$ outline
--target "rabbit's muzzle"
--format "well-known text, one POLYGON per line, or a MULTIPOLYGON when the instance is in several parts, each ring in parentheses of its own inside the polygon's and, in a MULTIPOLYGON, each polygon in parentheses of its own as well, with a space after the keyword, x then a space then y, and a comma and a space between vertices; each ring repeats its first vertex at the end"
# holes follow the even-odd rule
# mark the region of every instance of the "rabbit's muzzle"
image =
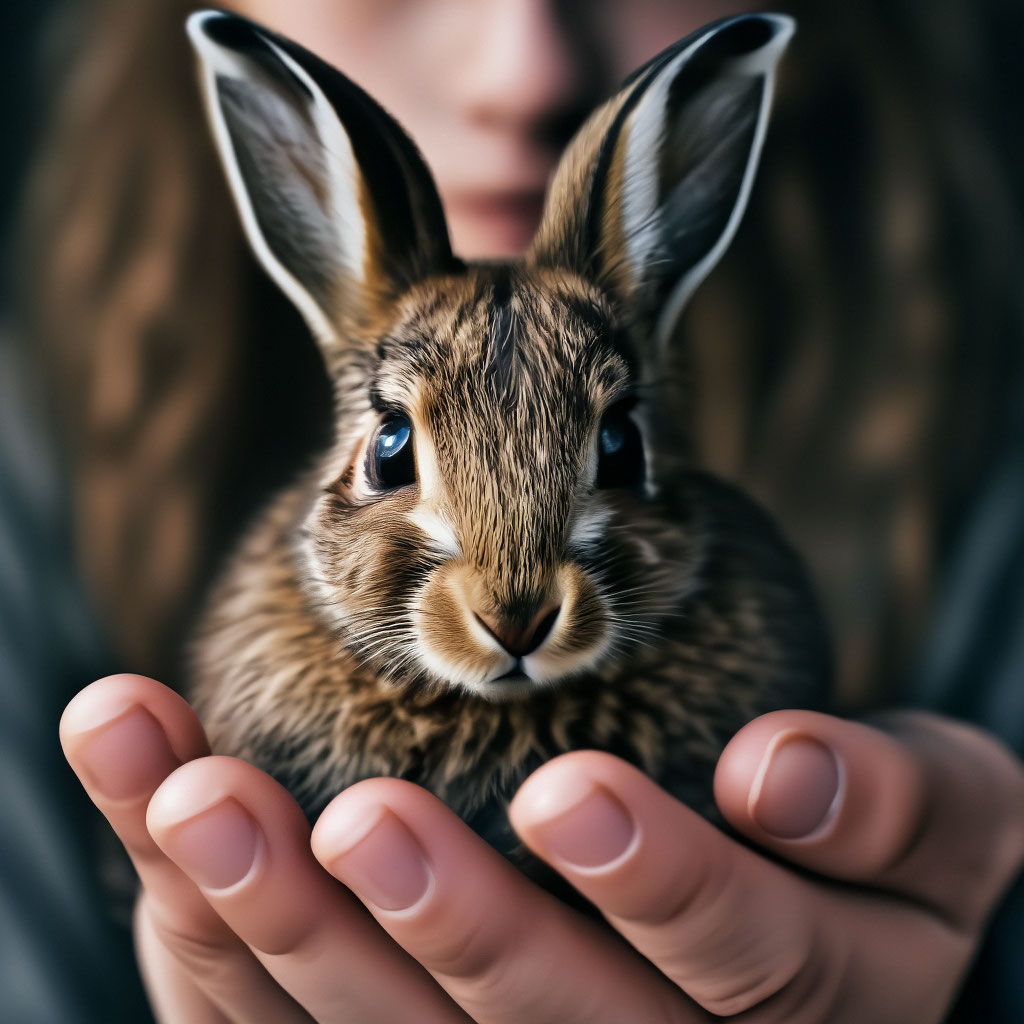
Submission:
POLYGON ((501 699, 539 684, 550 684, 595 665, 606 651, 608 627, 606 607, 593 580, 580 567, 568 562, 557 567, 546 586, 518 598, 497 600, 480 572, 465 562, 454 562, 437 569, 414 601, 413 626, 423 661, 430 673, 448 682, 493 699, 501 699))

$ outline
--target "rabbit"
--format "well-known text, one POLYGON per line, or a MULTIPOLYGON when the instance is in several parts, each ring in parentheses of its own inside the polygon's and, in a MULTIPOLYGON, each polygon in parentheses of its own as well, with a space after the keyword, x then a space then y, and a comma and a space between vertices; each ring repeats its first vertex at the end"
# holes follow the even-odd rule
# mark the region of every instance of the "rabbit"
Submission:
POLYGON ((251 247, 266 271, 303 315, 320 347, 336 396, 333 443, 256 519, 215 584, 195 634, 190 693, 216 752, 245 758, 281 781, 313 821, 338 791, 369 776, 394 775, 428 788, 507 857, 525 857, 507 821, 506 803, 527 774, 562 752, 593 747, 625 758, 703 815, 716 819, 711 781, 718 754, 739 727, 770 708, 823 706, 831 683, 828 633, 803 565, 766 514, 741 491, 701 470, 686 453, 687 386, 672 337, 683 306, 729 245, 745 207, 765 135, 775 69, 795 26, 787 16, 759 13, 720 20, 677 43, 639 69, 581 128, 556 169, 536 237, 521 261, 465 263, 453 253, 439 196, 426 165, 405 132, 361 88, 296 44, 236 15, 203 10, 188 19, 213 134, 251 247))

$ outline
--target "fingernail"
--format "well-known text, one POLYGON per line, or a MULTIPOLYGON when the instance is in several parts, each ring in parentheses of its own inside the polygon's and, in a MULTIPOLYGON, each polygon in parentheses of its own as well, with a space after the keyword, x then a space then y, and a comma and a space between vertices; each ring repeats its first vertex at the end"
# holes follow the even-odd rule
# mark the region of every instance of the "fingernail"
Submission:
POLYGON ((840 785, 840 766, 835 754, 818 740, 794 730, 786 730, 776 735, 769 744, 750 790, 748 808, 753 819, 765 832, 777 838, 791 840, 805 838, 822 829, 832 817, 840 785))
POLYGON ((172 860, 202 888, 213 890, 227 889, 243 880, 253 868, 264 841, 262 832, 253 817, 234 799, 226 798, 209 809, 170 828, 165 835, 161 844, 172 860))
POLYGON ((585 789, 584 793, 560 813, 535 826, 536 833, 547 850, 571 866, 586 869, 594 869, 613 862, 623 855, 633 841, 636 831, 635 822, 621 802, 602 786, 590 783, 585 789))
POLYGON ((153 792, 165 778, 181 764, 171 749, 162 727, 150 713, 139 705, 127 710, 104 726, 96 727, 95 733, 79 751, 76 758, 89 786, 110 801, 127 801, 140 798, 153 792))
POLYGON ((358 896, 382 910, 394 912, 408 909, 421 900, 428 890, 432 875, 425 856, 417 840, 401 820, 389 810, 384 810, 379 819, 359 838, 341 854, 331 860, 330 871, 358 896))

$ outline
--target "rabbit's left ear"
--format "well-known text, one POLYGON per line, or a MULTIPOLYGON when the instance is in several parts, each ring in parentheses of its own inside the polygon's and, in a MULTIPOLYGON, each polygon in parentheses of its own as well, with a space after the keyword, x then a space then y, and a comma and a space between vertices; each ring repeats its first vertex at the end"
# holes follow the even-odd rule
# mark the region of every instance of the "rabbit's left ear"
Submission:
POLYGON ((658 340, 670 332, 683 305, 724 253, 735 232, 747 202, 766 130, 775 68, 794 30, 794 21, 785 15, 755 14, 720 20, 672 46, 635 73, 621 90, 580 131, 557 169, 539 230, 527 258, 535 265, 571 268, 595 281, 658 340))
POLYGON ((326 349, 335 346, 347 326, 372 322, 404 288, 430 274, 455 269, 441 202, 427 167, 411 141, 393 119, 357 85, 301 47, 239 16, 218 11, 199 11, 188 18, 188 32, 199 57, 204 90, 216 141, 250 244, 265 269, 298 308, 326 349))

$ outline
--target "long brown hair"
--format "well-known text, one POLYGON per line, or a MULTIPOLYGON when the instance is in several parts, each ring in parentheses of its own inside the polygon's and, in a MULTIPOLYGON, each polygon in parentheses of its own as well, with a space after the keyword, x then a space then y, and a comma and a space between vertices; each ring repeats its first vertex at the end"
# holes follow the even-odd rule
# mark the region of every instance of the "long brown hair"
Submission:
POLYGON ((326 386, 311 344, 297 318, 251 265, 208 137, 183 24, 194 3, 91 0, 75 10, 76 24, 63 33, 78 40, 57 94, 49 138, 30 181, 23 294, 27 332, 49 380, 72 481, 74 531, 82 573, 118 648, 129 667, 173 677, 184 627, 217 556, 259 496, 293 464, 326 406, 326 386))
MULTIPOLYGON (((774 512, 810 563, 836 630, 842 695, 863 701, 905 672, 928 605, 935 569, 995 447, 1024 328, 1013 277, 1021 268, 1017 215, 964 84, 983 69, 985 56, 960 39, 960 75, 945 84, 930 63, 913 5, 838 5, 808 5, 785 72, 762 175, 734 249, 695 299, 685 324, 695 377, 694 432, 702 462, 746 486, 774 512)), ((172 674, 182 631, 218 556, 263 494, 286 476, 326 426, 327 389, 306 331, 249 261, 209 143, 181 26, 188 1, 91 0, 80 7, 77 50, 59 87, 51 129, 31 183, 25 267, 25 329, 47 370, 67 445, 81 568, 124 656, 139 670, 172 674)))

